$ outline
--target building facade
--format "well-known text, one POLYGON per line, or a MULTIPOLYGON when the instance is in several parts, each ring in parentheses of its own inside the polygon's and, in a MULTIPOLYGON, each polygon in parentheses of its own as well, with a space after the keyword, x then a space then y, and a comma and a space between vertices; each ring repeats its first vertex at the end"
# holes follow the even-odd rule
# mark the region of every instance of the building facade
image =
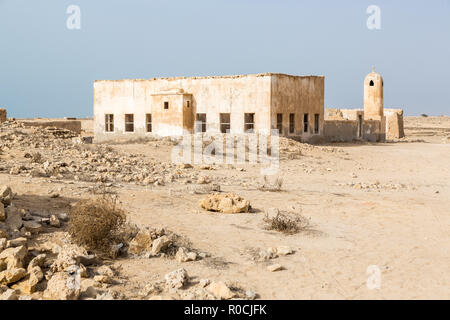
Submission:
POLYGON ((249 131, 269 133, 271 129, 278 129, 281 135, 294 137, 304 141, 313 141, 323 136, 324 110, 324 76, 295 76, 283 74, 266 73, 251 75, 181 78, 157 78, 145 80, 102 80, 94 82, 94 141, 99 142, 115 140, 127 140, 150 136, 179 136, 196 132, 221 133, 228 132, 238 134, 249 131))
POLYGON ((376 142, 382 142, 387 139, 400 138, 404 137, 403 124, 403 110, 399 109, 384 109, 384 81, 381 75, 377 73, 372 68, 372 72, 367 75, 364 80, 364 92, 363 109, 328 109, 325 111, 324 134, 324 140, 334 142, 350 142, 356 140, 362 140, 376 142))

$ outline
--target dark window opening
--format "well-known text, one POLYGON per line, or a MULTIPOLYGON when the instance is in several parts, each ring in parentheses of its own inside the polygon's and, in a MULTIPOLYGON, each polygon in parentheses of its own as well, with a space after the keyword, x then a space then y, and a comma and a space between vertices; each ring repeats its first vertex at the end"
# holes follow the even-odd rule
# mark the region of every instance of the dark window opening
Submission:
POLYGON ((279 134, 282 134, 283 126, 283 115, 280 113, 278 113, 277 116, 277 128, 279 132, 279 134))
POLYGON ((244 131, 246 132, 255 130, 254 129, 254 118, 255 114, 253 113, 245 113, 244 118, 244 131))
POLYGON ((319 123, 320 116, 319 114, 315 114, 314 119, 314 133, 317 134, 319 133, 319 129, 320 121, 319 123))
POLYGON ((304 114, 304 121, 303 119, 304 126, 304 130, 302 130, 306 133, 307 133, 309 128, 308 123, 309 118, 307 113, 304 114))
POLYGON ((166 101, 164 103, 164 109, 169 109, 169 103, 170 102, 166 101))
POLYGON ((291 134, 295 132, 295 114, 291 113, 289 116, 289 133, 291 133, 291 134))
POLYGON ((362 130, 363 120, 362 115, 358 115, 358 137, 361 138, 362 136, 362 130))
POLYGON ((222 133, 228 133, 226 132, 230 130, 230 113, 221 113, 220 116, 220 129, 222 133))
POLYGON ((188 99, 186 102, 186 107, 189 108, 190 106, 190 102, 188 99))
POLYGON ((105 114, 105 131, 108 132, 113 132, 114 130, 114 115, 112 114, 105 114))
POLYGON ((146 131, 148 132, 152 132, 152 118, 151 114, 146 114, 146 131))
POLYGON ((125 114, 125 132, 134 132, 134 115, 132 114, 125 114))
POLYGON ((206 113, 197 113, 196 118, 197 125, 198 127, 196 129, 197 132, 206 132, 206 113))
POLYGON ((372 79, 370 82, 370 86, 374 86, 374 83, 372 79))

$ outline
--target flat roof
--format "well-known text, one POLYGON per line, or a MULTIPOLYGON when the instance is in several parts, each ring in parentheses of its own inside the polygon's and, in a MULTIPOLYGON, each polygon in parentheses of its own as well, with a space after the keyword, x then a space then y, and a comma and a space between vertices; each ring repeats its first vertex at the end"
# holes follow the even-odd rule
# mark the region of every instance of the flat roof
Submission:
POLYGON ((131 79, 109 80, 94 80, 94 82, 109 81, 138 81, 159 80, 170 80, 193 79, 232 79, 248 77, 259 77, 274 76, 278 76, 293 77, 298 78, 325 77, 322 75, 293 75, 281 73, 260 73, 258 74, 251 74, 233 75, 211 76, 204 76, 182 77, 162 77, 158 78, 140 79, 131 79))

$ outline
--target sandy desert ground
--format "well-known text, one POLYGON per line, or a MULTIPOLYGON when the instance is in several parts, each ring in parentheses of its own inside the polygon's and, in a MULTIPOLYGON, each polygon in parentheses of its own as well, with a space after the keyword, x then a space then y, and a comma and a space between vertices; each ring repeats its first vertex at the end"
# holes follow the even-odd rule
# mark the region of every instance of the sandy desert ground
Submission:
MULTIPOLYGON (((405 122, 406 138, 384 143, 355 143, 312 146, 294 143, 283 151, 278 177, 283 181, 282 190, 275 193, 257 189, 262 180, 258 165, 214 166, 208 170, 193 168, 182 169, 184 177, 160 185, 129 182, 109 182, 107 187, 118 194, 122 208, 127 210, 130 220, 141 227, 165 228, 183 237, 192 249, 207 253, 202 259, 181 263, 171 257, 137 257, 125 256, 104 262, 117 272, 118 282, 104 286, 128 299, 141 299, 143 287, 162 280, 168 272, 184 267, 190 278, 190 286, 197 286, 201 279, 224 282, 233 287, 254 291, 259 299, 450 299, 450 134, 450 117, 406 117, 405 122), (222 192, 233 192, 250 201, 252 208, 250 213, 228 214, 209 212, 199 207, 199 201, 207 196, 194 190, 206 185, 197 185, 195 178, 206 175, 213 183, 219 184, 222 192), (308 230, 291 235, 264 229, 264 214, 270 208, 296 211, 311 221, 308 230), (254 258, 260 250, 287 245, 295 251, 291 254, 264 261, 254 258), (366 284, 368 278, 367 267, 376 265, 382 273, 379 289, 369 289, 366 284), (271 273, 266 266, 279 263, 284 269, 271 273), (194 173, 194 177, 190 184, 188 176, 194 173)), ((31 175, 26 173, 8 174, 9 168, 0 172, 0 185, 9 185, 17 195, 13 201, 16 206, 47 214, 66 212, 77 199, 90 197, 97 182, 31 175), (58 197, 51 196, 57 191, 58 197)), ((171 144, 154 141, 139 143, 109 145, 113 151, 152 161, 170 162, 171 144)), ((45 159, 51 156, 51 150, 44 150, 36 144, 3 151, 0 157, 3 167, 12 161, 23 161, 25 152, 40 151, 45 159)), ((179 291, 144 295, 146 298, 194 298, 179 291)), ((41 237, 51 237, 51 231, 41 237)))

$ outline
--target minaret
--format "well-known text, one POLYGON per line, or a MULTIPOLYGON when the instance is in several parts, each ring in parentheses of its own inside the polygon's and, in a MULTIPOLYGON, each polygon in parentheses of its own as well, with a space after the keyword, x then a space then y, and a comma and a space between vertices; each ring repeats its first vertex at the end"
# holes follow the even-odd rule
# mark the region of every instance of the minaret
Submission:
POLYGON ((381 120, 384 114, 383 109, 383 79, 380 74, 375 72, 374 68, 372 68, 372 72, 367 75, 364 81, 364 119, 369 120, 381 120))

